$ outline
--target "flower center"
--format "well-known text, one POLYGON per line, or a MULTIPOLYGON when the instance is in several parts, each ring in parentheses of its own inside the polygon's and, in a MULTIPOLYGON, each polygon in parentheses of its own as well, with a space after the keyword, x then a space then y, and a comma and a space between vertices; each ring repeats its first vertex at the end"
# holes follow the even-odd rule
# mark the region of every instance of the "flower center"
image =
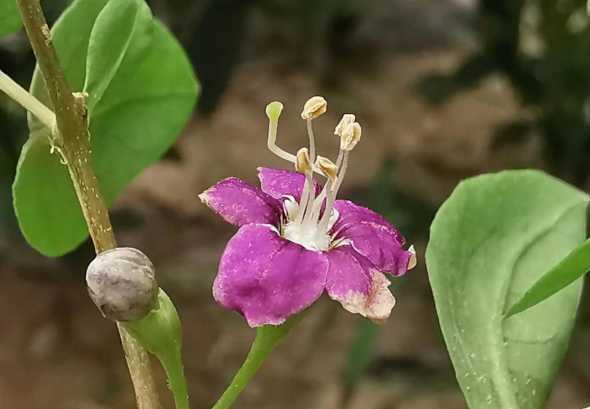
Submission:
POLYGON ((326 104, 322 97, 313 97, 305 105, 301 117, 306 120, 309 139, 309 148, 301 148, 296 155, 286 152, 276 145, 276 139, 278 119, 282 110, 282 104, 275 102, 268 105, 266 110, 269 121, 268 146, 270 150, 278 156, 295 164, 295 169, 305 175, 305 182, 302 189, 299 203, 292 197, 286 198, 284 202, 285 217, 281 224, 281 235, 288 240, 299 244, 310 250, 321 251, 326 251, 334 244, 330 232, 338 217, 338 213, 334 208, 335 200, 348 166, 349 152, 355 147, 361 136, 361 127, 355 120, 355 115, 345 114, 335 129, 335 134, 340 136, 340 150, 335 164, 325 157, 316 156, 315 138, 312 127, 312 120, 325 112, 326 104), (326 181, 320 193, 317 194, 314 172, 326 177, 326 181))
POLYGON ((330 248, 331 238, 327 232, 320 229, 318 224, 307 226, 299 223, 291 222, 286 223, 283 227, 282 232, 283 237, 293 242, 297 243, 310 250, 322 251, 326 251, 330 248))

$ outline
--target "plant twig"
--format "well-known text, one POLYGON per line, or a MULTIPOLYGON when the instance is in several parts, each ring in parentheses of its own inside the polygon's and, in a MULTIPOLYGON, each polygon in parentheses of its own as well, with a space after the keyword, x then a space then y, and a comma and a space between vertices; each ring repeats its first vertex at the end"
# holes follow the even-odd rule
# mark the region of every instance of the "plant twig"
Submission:
POLYGON ((7 94, 12 99, 32 114, 51 131, 56 123, 55 114, 41 102, 27 91, 24 89, 10 77, 0 70, 0 90, 7 94))
MULTIPOLYGON (((23 23, 45 82, 56 117, 57 131, 53 139, 65 159, 71 179, 97 253, 116 247, 116 241, 110 221, 107 208, 100 192, 98 182, 91 165, 90 149, 86 107, 83 94, 74 94, 66 80, 55 50, 52 44, 50 31, 41 8, 39 0, 17 0, 23 23)), ((118 327, 125 355, 135 391, 138 409, 161 409, 152 375, 149 357, 145 349, 119 324, 118 327)))

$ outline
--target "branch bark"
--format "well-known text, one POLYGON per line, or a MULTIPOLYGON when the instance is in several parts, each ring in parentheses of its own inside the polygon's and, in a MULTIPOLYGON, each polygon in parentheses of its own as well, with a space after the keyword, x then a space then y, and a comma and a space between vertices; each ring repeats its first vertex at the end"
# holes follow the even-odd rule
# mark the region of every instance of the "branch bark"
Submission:
MULTIPOLYGON (((17 0, 23 23, 48 91, 54 109, 57 125, 57 131, 53 141, 60 150, 67 167, 97 254, 117 246, 107 207, 100 192, 98 181, 92 169, 86 107, 83 94, 73 93, 66 79, 51 40, 51 34, 42 10, 39 0, 17 0)), ((152 374, 150 360, 146 350, 119 324, 118 328, 135 392, 138 409, 161 409, 152 374)))

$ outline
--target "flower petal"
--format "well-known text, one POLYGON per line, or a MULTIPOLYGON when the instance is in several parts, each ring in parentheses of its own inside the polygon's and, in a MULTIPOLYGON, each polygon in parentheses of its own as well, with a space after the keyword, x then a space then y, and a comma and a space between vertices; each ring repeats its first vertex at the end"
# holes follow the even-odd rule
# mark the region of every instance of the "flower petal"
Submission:
MULTIPOLYGON (((258 169, 258 175, 261 185, 263 191, 276 199, 280 199, 286 196, 291 196, 298 202, 300 199, 305 181, 305 177, 303 173, 279 169, 260 167, 258 169)), ((317 195, 321 189, 320 185, 314 181, 315 190, 317 195)))
POLYGON ((389 290, 389 281, 384 274, 376 270, 369 261, 350 246, 345 245, 335 248, 328 253, 328 259, 330 264, 327 275, 326 288, 328 294, 331 298, 340 302, 347 311, 360 314, 376 322, 381 322, 388 318, 395 303, 395 298, 389 290))
POLYGON ((332 229, 336 240, 349 240, 355 250, 369 259, 379 271, 392 274, 397 276, 402 275, 415 263, 415 255, 413 250, 404 250, 405 239, 385 218, 370 209, 359 206, 349 201, 337 200, 333 206, 340 214, 332 229))
POLYGON ((322 253, 308 250, 299 245, 281 238, 271 226, 250 224, 242 227, 228 243, 221 260, 218 274, 214 282, 213 291, 214 298, 224 307, 238 311, 243 314, 251 327, 257 327, 263 325, 280 325, 290 316, 310 306, 322 293, 325 286, 328 263, 326 256, 322 253))
POLYGON ((251 185, 238 178, 230 177, 219 182, 204 192, 199 195, 199 199, 228 222, 239 226, 252 223, 262 223, 276 225, 280 219, 281 209, 281 203, 275 199, 263 192, 258 188, 251 185))

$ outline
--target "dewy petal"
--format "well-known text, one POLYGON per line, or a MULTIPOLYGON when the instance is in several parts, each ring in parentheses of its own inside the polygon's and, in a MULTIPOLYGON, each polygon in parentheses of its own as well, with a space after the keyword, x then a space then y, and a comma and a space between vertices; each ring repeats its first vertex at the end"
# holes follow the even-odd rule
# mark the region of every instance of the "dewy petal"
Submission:
POLYGON ((280 325, 290 316, 310 306, 322 293, 325 287, 328 264, 326 256, 320 252, 310 251, 297 244, 288 241, 280 237, 272 226, 251 224, 241 227, 234 237, 229 241, 220 262, 219 271, 214 283, 213 290, 214 298, 224 307, 242 312, 251 327, 257 327, 263 325, 280 325))
POLYGON ((355 250, 369 259, 379 271, 392 274, 397 276, 405 274, 409 267, 413 252, 404 249, 405 239, 386 219, 374 211, 344 200, 337 200, 333 206, 340 214, 331 231, 335 236, 335 240, 344 240, 350 242, 355 250))
POLYGON ((230 177, 219 182, 198 196, 200 200, 217 213, 228 222, 240 226, 252 223, 256 223, 277 225, 281 214, 281 203, 259 189, 238 178, 230 177))
POLYGON ((389 290, 389 281, 382 272, 377 271, 369 261, 350 246, 344 245, 331 250, 327 256, 330 264, 326 281, 326 289, 329 296, 333 299, 339 301, 346 310, 353 313, 357 313, 376 322, 382 322, 388 318, 395 303, 395 298, 389 290))
MULTIPOLYGON (((298 202, 299 202, 305 181, 305 174, 298 172, 290 171, 282 169, 277 169, 262 167, 258 167, 258 175, 261 185, 262 191, 277 199, 281 199, 287 196, 291 196, 298 202)), ((322 188, 314 180, 314 184, 316 191, 316 196, 322 188)))

